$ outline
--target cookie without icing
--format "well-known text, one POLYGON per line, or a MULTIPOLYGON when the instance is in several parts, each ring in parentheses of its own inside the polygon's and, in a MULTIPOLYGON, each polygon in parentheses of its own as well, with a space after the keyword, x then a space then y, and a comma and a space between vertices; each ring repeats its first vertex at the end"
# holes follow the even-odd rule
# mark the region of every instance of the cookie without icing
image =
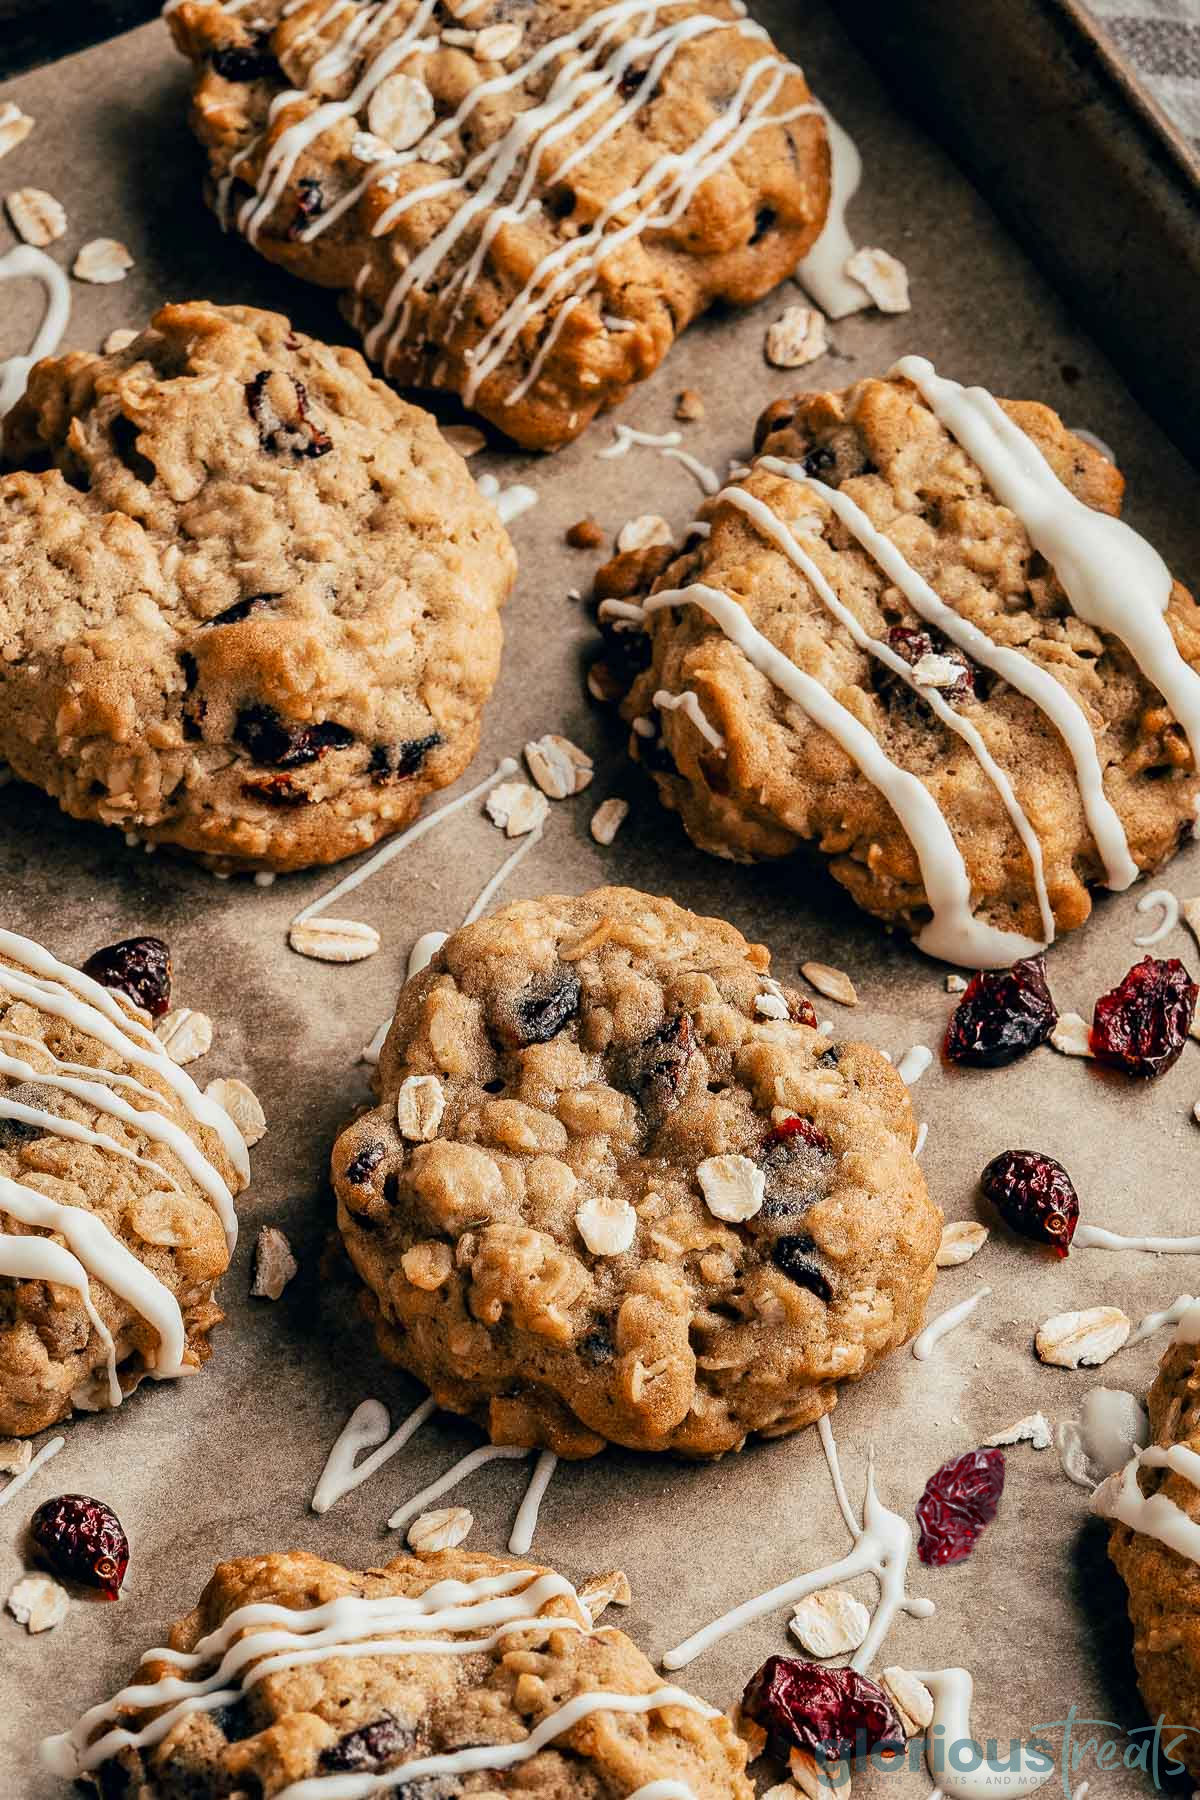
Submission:
POLYGON ((821 1036, 805 998, 768 980, 769 955, 730 926, 629 889, 606 889, 519 903, 452 935, 425 972, 405 985, 377 1068, 378 1105, 343 1131, 332 1156, 340 1229, 367 1292, 381 1350, 426 1383, 442 1406, 477 1419, 495 1442, 546 1446, 562 1456, 586 1456, 608 1442, 705 1458, 810 1424, 834 1406, 838 1382, 861 1377, 919 1327, 934 1275, 941 1220, 911 1152, 916 1130, 906 1087, 877 1050, 821 1036))
MULTIPOLYGON (((862 908, 915 934, 930 952, 969 965, 1005 965, 1088 918, 1090 884, 1120 886, 1163 863, 1192 834, 1200 785, 1187 731, 1117 634, 1086 621, 1012 506, 1002 501, 915 383, 896 375, 775 403, 759 421, 754 467, 700 510, 709 535, 617 557, 599 572, 596 588, 610 667, 629 691, 621 709, 633 728, 629 746, 698 846, 733 860, 782 857, 811 845, 862 908), (896 800, 916 814, 932 845, 923 867, 912 818, 900 818, 896 800), (924 615, 898 583, 923 583, 924 615), (679 599, 656 610, 651 596, 670 591, 679 599), (934 906, 930 868, 946 891, 934 906), (687 711, 664 703, 688 694, 687 711), (874 755, 884 777, 863 767, 874 755), (733 640, 746 626, 751 648, 733 640)), ((983 398, 981 420, 1006 469, 1029 443, 1044 459, 1037 493, 1054 529, 1118 513, 1124 484, 1117 469, 1044 406, 983 398), (995 416, 1021 429, 992 439, 995 416)), ((1099 564, 1121 570, 1110 603, 1131 602, 1131 635, 1165 606, 1165 674, 1196 707, 1200 611, 1143 542, 1107 520, 1099 564)), ((914 358, 910 364, 946 413, 965 402, 963 392, 914 358)))
POLYGON ((79 351, 39 362, 4 428, 0 519, 0 756, 72 814, 199 854, 211 868, 292 870, 349 856, 411 821, 427 794, 454 781, 476 752, 481 711, 499 671, 501 607, 515 577, 515 556, 498 518, 428 414, 403 402, 351 351, 310 340, 277 314, 199 302, 164 307, 130 347, 105 357, 79 351))
MULTIPOLYGON (((291 1610, 297 1650, 305 1653, 305 1616, 332 1605, 341 1609, 326 1655, 289 1667, 277 1624, 256 1657, 254 1623, 238 1643, 235 1661, 253 1667, 270 1648, 273 1672, 248 1686, 235 1669, 221 1685, 242 1691, 218 1709, 157 1711, 159 1741, 139 1751, 121 1747, 85 1775, 89 1791, 139 1800, 222 1800, 227 1795, 278 1794, 300 1781, 358 1777, 355 1793, 377 1792, 371 1777, 398 1773, 408 1763, 444 1758, 450 1769, 398 1784, 397 1792, 436 1800, 487 1794, 540 1795, 545 1800, 623 1800, 654 1781, 682 1782, 697 1800, 752 1800, 743 1745, 727 1719, 662 1680, 635 1644, 615 1627, 594 1628, 569 1581, 535 1565, 458 1550, 395 1559, 382 1567, 358 1573, 299 1550, 220 1563, 194 1611, 171 1628, 168 1647, 188 1655, 209 1638, 211 1653, 182 1671, 182 1679, 200 1683, 217 1668, 223 1644, 211 1640, 238 1630, 240 1609, 267 1606, 291 1610), (407 1632, 446 1643, 446 1652, 338 1655, 339 1646, 407 1632), (439 1622, 431 1592, 458 1583, 456 1621, 439 1622), (523 1742, 541 1729, 546 1742, 530 1756, 523 1742), (486 1646, 465 1653, 454 1646, 468 1635, 486 1646), (616 1711, 603 1702, 633 1698, 636 1710, 616 1711), (491 1746, 508 1765, 488 1764, 491 1746), (528 1618, 499 1636, 496 1626, 528 1618), (473 1749, 472 1767, 453 1767, 473 1749)), ((118 1723, 135 1732, 149 1723, 148 1711, 112 1706, 89 1734, 94 1744, 118 1723)), ((181 1677, 180 1667, 149 1652, 138 1674, 142 1683, 181 1677)), ((61 1773, 74 1772, 74 1757, 61 1740, 50 1740, 64 1754, 61 1773)))
POLYGON ((564 444, 659 365, 681 330, 716 301, 747 305, 780 283, 816 240, 830 203, 830 154, 823 121, 799 70, 785 62, 737 0, 529 0, 515 8, 503 0, 461 5, 409 0, 363 11, 318 0, 268 0, 236 12, 214 0, 173 0, 166 13, 177 45, 194 65, 191 123, 208 152, 213 206, 263 254, 309 281, 337 290, 372 359, 403 385, 450 390, 522 446, 548 450, 564 444))

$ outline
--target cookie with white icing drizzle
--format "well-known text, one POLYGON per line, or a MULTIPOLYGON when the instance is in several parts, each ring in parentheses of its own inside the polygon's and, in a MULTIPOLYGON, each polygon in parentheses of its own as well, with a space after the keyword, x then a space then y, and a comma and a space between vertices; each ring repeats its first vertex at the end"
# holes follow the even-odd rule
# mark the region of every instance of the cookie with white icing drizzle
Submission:
POLYGON ((524 447, 557 448, 657 367, 682 329, 716 301, 747 305, 779 283, 815 243, 831 204, 830 152, 824 122, 799 69, 787 63, 737 0, 533 0, 514 10, 502 0, 480 0, 465 16, 435 0, 264 0, 250 12, 212 0, 176 0, 167 13, 177 45, 194 63, 192 123, 209 155, 212 201, 222 219, 268 257, 307 279, 337 290, 372 359, 404 385, 449 389, 524 447))
POLYGON ((768 977, 769 953, 726 924, 629 889, 519 902, 453 934, 403 990, 375 1072, 379 1104, 344 1130, 332 1154, 339 1223, 384 1354, 421 1378, 442 1406, 475 1417, 496 1444, 539 1446, 572 1458, 597 1453, 606 1443, 708 1458, 739 1448, 750 1435, 779 1436, 810 1424, 835 1405, 839 1382, 860 1379, 920 1327, 933 1276, 941 1221, 911 1150, 917 1133, 907 1088, 879 1051, 822 1034, 808 999, 768 977))
POLYGON ((17 934, 0 930, 0 1434, 29 1435, 80 1409, 113 1407, 144 1378, 167 1380, 196 1372, 209 1355, 208 1333, 223 1318, 213 1294, 237 1238, 234 1198, 249 1178, 246 1149, 232 1121, 167 1054, 144 1016, 97 982, 17 934))
POLYGON ((1117 469, 1040 404, 1003 401, 940 377, 923 358, 907 357, 889 377, 775 403, 759 422, 754 466, 700 509, 702 529, 681 546, 618 557, 598 575, 599 615, 613 669, 625 679, 632 749, 697 844, 742 861, 817 848, 860 907, 909 930, 928 953, 964 965, 1005 966, 1088 918, 1091 885, 1125 888, 1142 871, 1160 867, 1192 833, 1200 787, 1200 610, 1150 546, 1117 518, 1124 484, 1117 469), (690 693, 707 729, 677 699, 690 693))
POLYGON ((82 1776, 89 1791, 155 1800, 215 1800, 231 1794, 269 1793, 279 1800, 376 1800, 387 1793, 424 1794, 431 1800, 533 1791, 549 1800, 624 1800, 644 1792, 707 1800, 752 1800, 743 1745, 725 1716, 662 1677, 622 1631, 593 1622, 567 1579, 536 1565, 457 1550, 396 1559, 360 1573, 297 1550, 220 1563, 193 1612, 173 1626, 166 1647, 145 1653, 135 1686, 92 1708, 71 1731, 43 1743, 42 1760, 61 1776, 82 1776))
POLYGON ((0 752, 19 776, 47 790, 68 813, 197 854, 215 869, 292 870, 353 855, 410 822, 428 794, 454 781, 476 752, 483 706, 499 671, 501 608, 516 572, 512 547, 494 509, 428 414, 401 401, 354 353, 297 334, 280 314, 197 302, 163 307, 130 346, 102 357, 77 351, 42 360, 5 424, 0 474, 0 752))

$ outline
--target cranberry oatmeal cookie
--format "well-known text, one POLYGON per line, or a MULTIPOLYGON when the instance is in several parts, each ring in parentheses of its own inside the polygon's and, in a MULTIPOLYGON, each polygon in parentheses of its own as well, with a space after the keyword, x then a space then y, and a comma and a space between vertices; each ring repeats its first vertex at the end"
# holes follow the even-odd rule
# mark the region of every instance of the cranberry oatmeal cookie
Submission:
POLYGON ((1095 1489, 1091 1510, 1112 1521, 1109 1554, 1126 1585, 1138 1681, 1150 1718, 1165 1718, 1169 1745, 1172 1725, 1182 1730, 1169 1752, 1184 1762, 1195 1779, 1200 1776, 1200 1399, 1200 1302, 1185 1312, 1147 1396, 1150 1428, 1149 1445, 1095 1489))
POLYGON ((233 1199, 249 1178, 245 1146, 230 1118, 172 1061, 151 1029, 149 1015, 86 973, 66 966, 26 938, 0 930, 0 1435, 30 1435, 81 1409, 113 1407, 147 1375, 160 1380, 193 1372, 209 1357, 208 1333, 222 1318, 213 1289, 229 1262, 237 1231, 233 1199))
POLYGON ((59 1774, 83 1776, 87 1791, 139 1800, 216 1800, 224 1796, 319 1791, 327 1780, 343 1800, 396 1791, 434 1797, 535 1793, 547 1800, 622 1800, 656 1781, 681 1785, 698 1800, 752 1800, 744 1746, 726 1717, 660 1677, 630 1639, 614 1627, 597 1625, 566 1578, 532 1564, 452 1550, 401 1558, 359 1573, 299 1550, 220 1563, 194 1611, 172 1627, 167 1648, 144 1655, 137 1687, 92 1710, 71 1733, 45 1741, 42 1758, 59 1774), (205 1708, 202 1698, 219 1687, 224 1705, 205 1708), (376 1654, 361 1649, 372 1638, 383 1639, 376 1654), (406 1634, 422 1641, 406 1654, 406 1634), (310 1648, 318 1631, 325 1653, 310 1648))
POLYGON ((164 307, 130 347, 107 356, 76 352, 41 361, 5 425, 0 483, 0 755, 70 813, 197 853, 211 868, 292 870, 349 856, 409 822, 427 794, 455 780, 476 752, 481 710, 497 676, 501 639, 498 611, 515 577, 514 553, 498 518, 432 420, 370 375, 359 354, 296 334, 281 315, 198 302, 164 307))
POLYGON ((332 8, 325 0, 265 0, 244 11, 209 0, 171 0, 167 15, 177 45, 194 65, 192 123, 210 158, 210 197, 220 217, 272 261, 340 294, 372 360, 403 384, 450 390, 525 448, 556 449, 659 366, 677 335, 714 302, 752 303, 787 276, 819 236, 830 202, 830 154, 823 121, 800 71, 785 61, 737 0, 523 0, 398 0, 332 8))
POLYGON ((1002 401, 939 377, 925 360, 910 356, 889 377, 778 402, 759 419, 754 466, 701 508, 700 524, 677 550, 662 546, 618 556, 598 574, 599 614, 635 755, 698 845, 735 860, 781 857, 813 844, 860 907, 911 932, 930 954, 971 966, 1007 966, 1088 918, 1090 883, 1120 889, 1170 857, 1195 826, 1200 715, 1200 611, 1150 547, 1117 519, 1124 482, 1114 465, 1037 403, 1002 401))
POLYGON ((379 1104, 344 1130, 332 1155, 340 1225, 384 1353, 427 1383, 440 1405, 477 1419, 494 1440, 584 1457, 611 1443, 709 1458, 740 1447, 749 1435, 779 1436, 813 1422, 834 1406, 838 1381, 861 1377, 918 1328, 933 1279, 941 1218, 910 1151, 916 1131, 906 1088, 878 1051, 821 1035, 808 1000, 768 977, 769 954, 729 926, 629 889, 517 903, 451 937, 426 970, 405 985, 377 1069, 379 1104))

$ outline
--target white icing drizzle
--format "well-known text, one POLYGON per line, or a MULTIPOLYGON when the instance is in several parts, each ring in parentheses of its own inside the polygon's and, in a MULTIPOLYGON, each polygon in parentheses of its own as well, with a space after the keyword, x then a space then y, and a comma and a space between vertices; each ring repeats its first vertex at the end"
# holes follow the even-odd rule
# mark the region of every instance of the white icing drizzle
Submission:
POLYGON ((997 1762, 984 1750, 976 1766, 963 1772, 952 1767, 948 1753, 958 1743, 977 1745, 970 1723, 974 1686, 970 1673, 965 1668, 951 1667, 939 1671, 913 1670, 915 1677, 927 1687, 934 1699, 934 1715, 926 1734, 926 1759, 928 1771, 948 1800, 994 1800, 998 1792, 1008 1800, 1019 1800, 1044 1785, 1054 1773, 1054 1762, 1043 1750, 1022 1744, 1014 1769, 1011 1756, 997 1762))
POLYGON ((676 695, 660 688, 653 696, 653 705, 661 711, 682 711, 699 733, 714 750, 722 753, 726 747, 724 737, 711 724, 704 713, 698 697, 691 689, 676 695))
POLYGON ((1115 452, 1108 442, 1088 428, 1070 424, 1067 428, 1073 435, 1097 450, 1109 461, 1115 465, 1117 460, 1115 452))
POLYGON ((1072 1240, 1073 1247, 1144 1251, 1157 1254, 1200 1254, 1200 1237, 1126 1236, 1097 1226, 1079 1224, 1072 1240))
POLYGON ((1173 1340, 1174 1344, 1194 1345, 1200 1342, 1200 1299, 1182 1312, 1173 1340))
POLYGON ((479 1467, 492 1460, 517 1460, 527 1457, 530 1453, 526 1447, 490 1444, 480 1446, 460 1459, 440 1478, 420 1491, 416 1496, 392 1513, 387 1522, 389 1529, 399 1530, 420 1514, 429 1504, 457 1486, 479 1467))
POLYGON ((0 281, 34 278, 43 286, 46 298, 43 316, 28 353, 0 360, 0 420, 14 406, 24 393, 30 371, 38 360, 54 353, 61 342, 70 316, 70 287, 64 272, 38 248, 22 244, 11 249, 0 258, 0 281))
POLYGON ((516 772, 518 765, 512 757, 504 757, 491 774, 462 794, 426 814, 400 835, 389 840, 356 869, 336 883, 332 888, 300 910, 290 923, 294 926, 316 915, 373 876, 410 845, 446 819, 464 808, 500 781, 516 772))
POLYGON ((502 523, 506 526, 538 504, 539 497, 536 490, 526 484, 514 483, 502 488, 496 475, 485 473, 479 477, 476 485, 480 494, 493 502, 502 523))
POLYGON ((550 1450, 542 1450, 539 1454, 525 1495, 518 1510, 508 1544, 509 1551, 516 1555, 526 1555, 531 1548, 544 1495, 557 1466, 558 1457, 550 1450))
POLYGON ((1175 1444, 1165 1447, 1151 1446, 1138 1450, 1118 1473, 1108 1475, 1091 1495, 1090 1510, 1098 1516, 1126 1524, 1130 1528, 1160 1542, 1193 1562, 1200 1562, 1200 1522, 1194 1520, 1162 1491, 1143 1495, 1138 1482, 1139 1467, 1166 1469, 1200 1487, 1200 1454, 1183 1445, 1175 1444))
POLYGON ((1159 553, 1124 522, 1084 505, 1061 483, 1030 438, 1013 423, 990 393, 939 377, 927 359, 907 355, 892 372, 911 380, 935 415, 978 466, 997 498, 1017 516, 1034 546, 1053 567, 1078 618, 1122 641, 1148 682, 1160 692, 1184 732, 1200 768, 1200 677, 1181 655, 1165 618, 1173 580, 1159 553))
POLYGON ((645 1783, 628 1796, 628 1800, 697 1800, 694 1791, 685 1783, 673 1778, 667 1778, 645 1783))
POLYGON ((660 451, 660 455, 667 459, 676 461, 691 474, 704 494, 710 496, 716 495, 721 486, 721 479, 714 469, 689 452, 673 447, 666 447, 660 451))
POLYGON ((392 1433, 388 1409, 379 1400, 367 1399, 354 1410, 331 1450, 314 1491, 310 1504, 313 1512, 324 1515, 340 1498, 364 1482, 406 1445, 437 1408, 435 1399, 430 1395, 392 1433), (357 1458, 365 1448, 374 1452, 358 1463, 357 1458))
POLYGON ((1064 1474, 1077 1485, 1091 1489, 1105 1477, 1120 1470, 1134 1453, 1148 1442, 1149 1422, 1145 1409, 1131 1392, 1100 1387, 1092 1388, 1084 1398, 1077 1417, 1061 1421, 1055 1431, 1054 1440, 1064 1474))
POLYGON ((664 434, 651 434, 619 423, 613 427, 614 439, 610 445, 594 453, 601 460, 624 457, 634 445, 663 449, 676 447, 682 444, 682 433, 673 430, 664 434))
POLYGON ((1134 936, 1133 942, 1136 947, 1146 948, 1156 945, 1177 927, 1180 914, 1180 903, 1173 893, 1165 889, 1156 889, 1146 893, 1137 901, 1136 911, 1143 915, 1161 908, 1161 917, 1158 923, 1149 930, 1134 936))
POLYGON ((0 1508, 4 1507, 18 1493, 25 1488, 42 1467, 64 1448, 66 1439, 61 1436, 56 1436, 45 1443, 32 1458, 28 1466, 13 1477, 0 1491, 0 1508))
POLYGON ((831 189, 828 213, 819 237, 795 270, 795 277, 819 307, 832 319, 838 319, 870 306, 870 298, 864 289, 845 274, 845 265, 856 249, 845 223, 845 209, 857 191, 861 180, 861 159, 855 143, 825 108, 821 107, 831 151, 831 189))
MULTIPOLYGON (((1173 1325, 1180 1326, 1197 1302, 1192 1296, 1182 1295, 1167 1308, 1147 1314, 1136 1325, 1125 1340, 1123 1348, 1127 1348, 1143 1341, 1161 1330, 1173 1325)), ((1175 1342, 1181 1341, 1177 1333, 1175 1342)))
POLYGON ((1042 947, 1032 940, 988 925, 972 915, 970 885, 965 864, 941 811, 921 781, 889 759, 869 730, 816 679, 802 670, 756 629, 743 609, 726 594, 703 583, 657 592, 645 602, 648 614, 673 605, 698 604, 771 682, 835 739, 864 775, 887 799, 907 833, 915 851, 932 917, 915 939, 919 947, 937 958, 967 966, 1004 967, 1042 947))
POLYGON ((933 1053, 926 1045, 916 1044, 906 1051, 896 1066, 896 1071, 902 1081, 909 1087, 915 1086, 933 1062, 933 1053))
POLYGON ((480 918, 514 870, 542 839, 545 824, 544 820, 522 839, 485 885, 463 919, 461 929, 475 922, 480 918))
POLYGON ((875 1488, 873 1458, 868 1461, 863 1520, 860 1526, 846 1495, 830 1427, 823 1419, 821 1435, 839 1505, 855 1545, 845 1557, 812 1573, 788 1580, 731 1610, 662 1656, 665 1668, 680 1669, 725 1636, 777 1608, 793 1605, 810 1593, 866 1574, 876 1578, 880 1595, 866 1638, 850 1659, 850 1666, 861 1672, 867 1669, 878 1653, 899 1610, 924 1618, 934 1612, 932 1602, 906 1594, 906 1576, 912 1548, 912 1531, 907 1521, 881 1504, 875 1488))
POLYGON ((928 1125, 927 1121, 920 1121, 916 1140, 913 1150, 914 1158, 919 1159, 926 1141, 928 1133, 928 1125))
POLYGON ((992 1291, 991 1286, 983 1285, 973 1294, 937 1316, 912 1342, 912 1355, 919 1361, 927 1360, 942 1338, 966 1320, 992 1291))
POLYGON ((415 975, 424 971, 448 939, 448 933, 438 930, 432 930, 421 935, 414 944, 409 957, 407 968, 407 978, 412 979, 415 975))

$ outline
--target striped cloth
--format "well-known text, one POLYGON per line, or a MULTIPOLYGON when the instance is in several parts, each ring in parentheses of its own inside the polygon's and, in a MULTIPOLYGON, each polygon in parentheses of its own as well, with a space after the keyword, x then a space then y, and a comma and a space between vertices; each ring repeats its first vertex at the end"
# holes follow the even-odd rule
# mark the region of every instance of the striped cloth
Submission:
POLYGON ((1193 147, 1200 151, 1200 0, 1086 0, 1089 9, 1147 90, 1193 147))

